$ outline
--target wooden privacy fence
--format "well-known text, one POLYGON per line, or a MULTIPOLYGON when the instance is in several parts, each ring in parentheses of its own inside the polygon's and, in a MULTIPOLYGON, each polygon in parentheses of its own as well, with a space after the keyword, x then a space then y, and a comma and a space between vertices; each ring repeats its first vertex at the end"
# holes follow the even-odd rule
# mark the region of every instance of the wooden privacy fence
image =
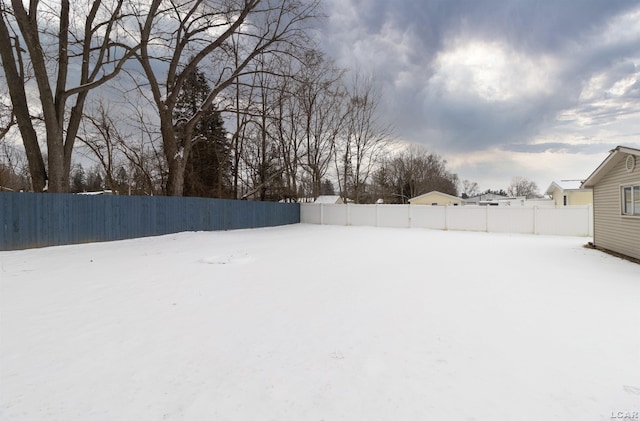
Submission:
POLYGON ((301 222, 314 224, 392 227, 413 227, 449 230, 496 232, 575 236, 593 236, 592 206, 539 207, 466 206, 381 205, 348 205, 301 204, 301 222))
POLYGON ((108 241, 167 234, 185 231, 206 231, 264 227, 300 223, 300 204, 179 197, 159 197, 24 193, 0 192, 0 250, 10 250, 98 241, 108 241))

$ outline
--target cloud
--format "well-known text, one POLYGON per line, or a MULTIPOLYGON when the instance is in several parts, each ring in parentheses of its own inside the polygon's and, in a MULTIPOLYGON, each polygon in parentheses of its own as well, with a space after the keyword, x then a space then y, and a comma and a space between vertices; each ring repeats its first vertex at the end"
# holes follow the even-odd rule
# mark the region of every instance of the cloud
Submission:
POLYGON ((453 150, 477 150, 488 146, 520 141, 537 133, 539 128, 553 113, 552 103, 559 86, 557 64, 552 56, 528 56, 510 48, 508 44, 473 40, 461 40, 437 55, 434 61, 434 73, 429 81, 424 94, 424 106, 428 125, 438 133, 435 142, 437 146, 453 150))
POLYGON ((342 66, 366 69, 374 74, 383 87, 383 113, 394 125, 400 140, 422 143, 443 156, 477 155, 487 151, 503 151, 503 160, 523 154, 532 158, 549 160, 547 154, 555 154, 569 160, 575 154, 605 154, 615 144, 637 145, 640 125, 640 5, 635 1, 584 0, 578 3, 573 1, 435 0, 424 2, 416 0, 329 0, 330 17, 324 45, 342 66))

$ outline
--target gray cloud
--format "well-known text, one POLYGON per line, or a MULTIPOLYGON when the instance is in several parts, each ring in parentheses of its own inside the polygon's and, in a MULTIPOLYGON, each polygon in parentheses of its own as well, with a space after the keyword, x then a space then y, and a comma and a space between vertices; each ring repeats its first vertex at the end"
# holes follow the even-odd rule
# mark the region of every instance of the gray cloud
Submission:
POLYGON ((513 144, 507 145, 504 149, 507 151, 516 152, 531 153, 558 152, 574 154, 593 154, 601 152, 602 148, 600 144, 593 143, 589 144, 578 144, 558 143, 548 142, 550 143, 532 144, 513 144))
MULTIPOLYGON (((390 24, 402 28, 415 28, 419 38, 427 50, 439 50, 446 39, 458 36, 468 36, 501 39, 508 39, 511 44, 527 50, 548 52, 564 48, 565 43, 579 43, 587 36, 600 29, 614 17, 638 7, 637 1, 582 0, 578 3, 572 0, 542 1, 518 0, 399 0, 391 2, 384 0, 333 0, 334 3, 349 3, 358 15, 357 26, 369 35, 379 33, 385 25, 390 24)), ((344 28, 332 27, 332 31, 339 31, 344 28)))
MULTIPOLYGON (((637 145, 640 126, 640 4, 634 0, 535 1, 521 0, 403 0, 391 2, 384 0, 329 0, 329 18, 324 47, 344 67, 356 67, 373 73, 383 88, 383 116, 393 124, 400 139, 425 144, 431 149, 445 156, 499 149, 506 152, 521 153, 604 154, 617 143, 637 145)), ((505 172, 514 166, 504 164, 505 172)))

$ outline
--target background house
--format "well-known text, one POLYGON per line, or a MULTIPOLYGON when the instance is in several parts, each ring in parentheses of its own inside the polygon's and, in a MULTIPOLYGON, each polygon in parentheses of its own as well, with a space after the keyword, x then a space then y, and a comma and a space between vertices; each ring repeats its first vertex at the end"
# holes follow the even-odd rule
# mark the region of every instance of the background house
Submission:
POLYGON ((492 202, 496 202, 496 203, 500 200, 509 199, 508 196, 491 193, 486 193, 477 195, 462 200, 465 205, 481 205, 489 204, 492 202))
POLYGON ((409 204, 414 205, 440 205, 438 206, 448 205, 457 206, 462 205, 463 201, 461 198, 444 193, 436 191, 431 191, 431 192, 409 199, 409 204))
POLYGON ((593 204, 593 191, 589 188, 581 188, 582 180, 564 180, 556 182, 557 181, 552 182, 546 191, 545 194, 550 196, 556 206, 585 205, 593 204))
POLYGON ((593 188, 594 240, 595 246, 635 258, 640 260, 640 149, 618 146, 583 183, 582 188, 593 188))
POLYGON ((344 200, 338 195, 319 195, 313 203, 318 204, 344 204, 344 200))
POLYGON ((553 205, 553 200, 541 198, 533 199, 528 199, 524 196, 516 197, 512 197, 490 193, 473 196, 467 199, 463 199, 463 205, 495 206, 528 207, 554 206, 553 205))

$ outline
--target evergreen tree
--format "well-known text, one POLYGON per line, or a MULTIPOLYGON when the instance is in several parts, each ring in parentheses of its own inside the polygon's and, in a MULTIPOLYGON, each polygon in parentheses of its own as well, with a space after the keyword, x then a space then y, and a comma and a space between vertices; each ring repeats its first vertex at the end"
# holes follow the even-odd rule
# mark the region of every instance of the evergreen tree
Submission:
POLYGON ((78 165, 74 165, 74 168, 71 173, 71 182, 70 191, 73 193, 79 193, 84 191, 86 187, 85 182, 86 177, 84 169, 82 165, 76 164, 78 165))
POLYGON ((85 189, 87 191, 95 192, 100 191, 104 189, 104 179, 100 169, 97 163, 93 168, 92 167, 86 176, 85 189))
POLYGON ((320 194, 323 195, 335 195, 335 191, 333 183, 329 180, 325 178, 322 182, 321 185, 320 194))
POLYGON ((480 194, 493 194, 508 197, 508 196, 507 192, 502 189, 497 190, 499 189, 494 190, 490 189, 488 189, 482 193, 480 194))
MULTIPOLYGON (((230 145, 220 112, 213 105, 207 109, 194 132, 194 142, 186 166, 184 180, 184 196, 210 197, 231 197, 231 185, 230 180, 231 164, 230 145)), ((194 115, 200 108, 211 90, 203 72, 197 69, 189 74, 178 99, 174 116, 175 124, 178 128, 188 118, 194 115)))

